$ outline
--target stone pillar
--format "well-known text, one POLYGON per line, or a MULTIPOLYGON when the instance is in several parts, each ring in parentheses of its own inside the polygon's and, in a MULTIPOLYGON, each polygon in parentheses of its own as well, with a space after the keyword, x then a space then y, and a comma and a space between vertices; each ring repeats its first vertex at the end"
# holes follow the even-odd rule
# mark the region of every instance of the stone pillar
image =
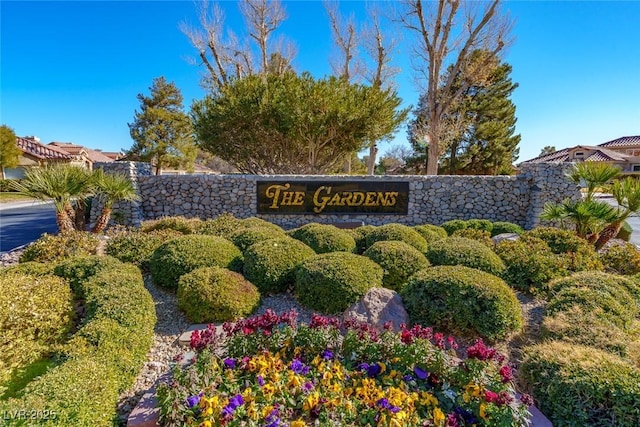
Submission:
POLYGON ((550 202, 555 203, 559 203, 566 199, 578 200, 582 197, 579 186, 570 181, 566 176, 566 172, 569 168, 573 167, 573 163, 527 163, 519 166, 518 173, 518 178, 527 180, 529 184, 530 198, 530 203, 526 218, 525 229, 532 229, 540 224, 540 216, 546 203, 550 202))
MULTIPOLYGON (((105 173, 114 174, 122 174, 129 178, 133 183, 139 196, 138 177, 151 175, 152 169, 151 163, 124 161, 119 161, 115 162, 100 162, 93 165, 94 169, 102 169, 105 173)), ((144 219, 141 200, 131 202, 125 201, 114 203, 113 210, 110 221, 110 225, 116 224, 120 224, 128 226, 139 227, 143 219, 144 219)), ((92 203, 89 223, 92 228, 97 218, 101 211, 103 204, 99 197, 95 197, 92 203)))

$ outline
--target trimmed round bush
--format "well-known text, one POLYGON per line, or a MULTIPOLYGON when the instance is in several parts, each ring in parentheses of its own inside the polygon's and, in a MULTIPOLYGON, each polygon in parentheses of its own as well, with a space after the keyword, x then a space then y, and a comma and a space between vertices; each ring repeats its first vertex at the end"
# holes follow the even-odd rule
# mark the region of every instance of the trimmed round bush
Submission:
POLYGON ((95 255, 91 256, 83 256, 70 258, 55 266, 53 270, 54 274, 67 280, 76 294, 80 297, 84 298, 85 291, 83 287, 83 283, 100 272, 109 270, 114 271, 120 270, 123 265, 120 261, 115 258, 108 256, 100 256, 95 255))
POLYGON ((200 234, 218 236, 227 238, 235 231, 242 228, 246 228, 242 224, 242 220, 237 218, 230 214, 226 213, 220 215, 214 219, 208 219, 202 222, 196 233, 200 234))
POLYGON ((449 236, 453 234, 454 231, 462 229, 466 229, 468 227, 467 222, 468 221, 456 219, 454 220, 450 220, 445 222, 440 225, 445 230, 449 236))
POLYGON ((414 231, 415 230, 429 243, 444 239, 444 238, 448 237, 447 231, 442 227, 430 224, 424 224, 422 225, 413 226, 414 231))
POLYGON ((262 227, 260 226, 250 227, 251 228, 240 229, 230 234, 230 240, 243 252, 254 243, 279 237, 287 237, 283 230, 279 229, 279 231, 272 228, 262 227))
POLYGON ((302 262, 296 270, 295 279, 297 298, 303 306, 329 314, 336 314, 342 312, 361 298, 370 288, 382 286, 383 271, 380 266, 366 257, 359 255, 343 252, 336 252, 325 254, 317 255, 302 262))
POLYGON ((625 275, 634 275, 640 273, 640 253, 634 244, 626 243, 624 244, 615 244, 608 247, 601 252, 599 256, 601 261, 604 266, 605 270, 611 273, 625 275))
POLYGON ((503 339, 513 332, 519 331, 523 327, 523 322, 520 305, 514 292, 502 279, 485 272, 462 266, 438 266, 419 271, 412 276, 400 293, 412 323, 426 325, 432 325, 436 328, 471 337, 478 336, 493 341, 503 339))
POLYGON ((13 272, 0 275, 0 329, 2 333, 0 337, 0 383, 7 379, 12 370, 23 367, 52 351, 52 346, 64 340, 72 326, 74 314, 73 295, 67 282, 53 275, 35 276, 13 272))
POLYGON ((251 246, 244 252, 244 264, 243 271, 246 278, 257 286, 261 293, 281 293, 287 290, 288 286, 294 283, 296 266, 301 262, 314 256, 315 252, 305 244, 295 239, 288 237, 259 241, 251 246))
POLYGON ((640 413, 637 406, 640 401, 640 370, 616 355, 589 347, 573 345, 560 342, 549 342, 525 348, 523 362, 520 369, 521 377, 532 391, 541 411, 557 426, 601 426, 634 427, 640 425, 640 413))
POLYGON ((366 241, 367 248, 379 241, 401 241, 407 243, 423 253, 427 250, 427 242, 423 236, 411 227, 400 224, 393 223, 391 224, 386 224, 378 227, 367 234, 366 241))
POLYGON ((493 229, 493 224, 491 221, 484 219, 470 219, 466 221, 466 228, 469 229, 473 229, 483 231, 487 231, 491 233, 493 229))
POLYGON ((202 221, 198 218, 188 218, 181 216, 173 216, 171 217, 164 217, 159 219, 143 221, 140 227, 140 231, 144 232, 148 232, 160 230, 173 230, 185 235, 194 233, 202 225, 202 221))
POLYGON ((378 227, 371 225, 365 225, 363 226, 359 226, 354 229, 350 229, 346 230, 354 239, 356 243, 356 248, 354 252, 358 254, 362 254, 367 248, 366 238, 369 233, 378 227))
POLYGON ((429 261, 434 265, 460 265, 481 270, 492 274, 499 275, 504 271, 505 266, 501 259, 489 248, 485 245, 477 241, 461 237, 449 237, 449 238, 434 242, 430 247, 426 254, 429 261))
POLYGON ((248 315, 256 309, 260 300, 260 294, 257 288, 240 274, 220 267, 205 267, 194 270, 180 277, 177 294, 179 308, 184 311, 187 317, 191 322, 200 323, 217 322, 234 320, 248 315))
POLYGON ((491 232, 492 237, 500 234, 507 233, 514 233, 519 235, 523 233, 524 229, 518 225, 513 223, 501 221, 497 221, 492 224, 493 226, 491 232))
POLYGON ((506 268, 501 277, 513 288, 526 293, 534 295, 546 292, 546 287, 549 281, 555 278, 565 276, 569 274, 565 267, 563 259, 552 252, 547 244, 542 240, 534 238, 521 238, 516 241, 503 241, 496 245, 494 250, 504 262, 506 268))
POLYGON ((267 228, 272 230, 276 232, 284 232, 284 230, 279 226, 263 219, 256 217, 250 217, 241 220, 241 226, 248 228, 252 228, 256 227, 267 228))
POLYGON ((481 243, 490 248, 494 247, 493 246, 493 241, 491 238, 491 234, 487 231, 474 229, 472 228, 463 229, 454 231, 451 237, 461 237, 477 241, 481 243))
POLYGON ((636 281, 631 278, 618 275, 595 271, 579 272, 575 273, 570 276, 556 279, 550 282, 548 288, 549 295, 554 295, 567 288, 590 288, 595 290, 608 292, 614 296, 621 295, 625 304, 638 306, 640 312, 640 286, 636 281))
POLYGON ((296 229, 290 231, 288 234, 292 237, 302 242, 313 249, 318 254, 333 252, 353 252, 356 247, 356 243, 352 236, 347 232, 332 225, 314 223, 310 223, 296 229))
POLYGON ((602 270, 603 266, 599 258, 592 245, 584 239, 580 238, 573 232, 552 227, 539 227, 521 234, 523 238, 537 238, 543 240, 549 247, 553 253, 563 256, 564 260, 565 268, 570 271, 598 270, 602 270))
POLYGON ((141 267, 146 268, 154 251, 164 242, 188 233, 183 233, 174 229, 166 228, 147 232, 137 231, 126 231, 118 234, 110 238, 107 242, 105 249, 106 254, 118 259, 123 262, 129 262, 141 267))
POLYGON ((631 235, 633 231, 632 227, 629 225, 627 221, 624 221, 622 226, 615 237, 618 239, 625 240, 623 241, 629 242, 631 235))
POLYGON ((53 274, 53 265, 49 264, 32 261, 21 263, 4 268, 0 268, 0 275, 9 274, 24 274, 34 276, 41 276, 53 274))
POLYGON ((409 277, 414 273, 430 266, 429 262, 421 252, 406 243, 398 241, 380 241, 375 243, 365 251, 363 255, 369 258, 383 268, 384 273, 382 281, 384 287, 397 291, 401 290, 409 277))
POLYGON ((69 257, 85 255, 92 255, 96 253, 97 246, 99 242, 97 235, 86 232, 75 231, 56 235, 52 235, 45 233, 37 240, 26 247, 19 261, 24 262, 33 261, 45 263, 54 263, 69 257))
POLYGON ((242 253, 233 243, 221 237, 202 235, 187 235, 170 240, 164 243, 154 251, 150 261, 150 272, 155 283, 162 287, 173 288, 178 287, 178 280, 180 276, 201 267, 211 267, 215 266, 227 268, 238 272, 242 267, 242 253))

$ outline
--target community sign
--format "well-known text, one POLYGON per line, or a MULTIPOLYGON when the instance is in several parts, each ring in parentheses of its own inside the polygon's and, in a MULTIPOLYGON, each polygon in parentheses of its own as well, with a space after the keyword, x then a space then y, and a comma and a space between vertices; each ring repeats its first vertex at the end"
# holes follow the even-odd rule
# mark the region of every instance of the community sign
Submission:
POLYGON ((352 181, 257 181, 258 202, 257 213, 262 214, 403 214, 408 214, 409 182, 354 181, 352 181))

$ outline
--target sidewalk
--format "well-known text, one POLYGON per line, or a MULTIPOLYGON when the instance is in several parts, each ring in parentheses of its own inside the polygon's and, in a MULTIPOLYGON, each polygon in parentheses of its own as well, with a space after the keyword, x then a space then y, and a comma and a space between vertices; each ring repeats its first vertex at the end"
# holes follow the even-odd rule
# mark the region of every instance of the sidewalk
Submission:
POLYGON ((10 209, 14 209, 18 208, 35 206, 45 204, 52 204, 52 201, 42 201, 34 199, 27 201, 16 201, 4 202, 0 203, 0 211, 10 209))

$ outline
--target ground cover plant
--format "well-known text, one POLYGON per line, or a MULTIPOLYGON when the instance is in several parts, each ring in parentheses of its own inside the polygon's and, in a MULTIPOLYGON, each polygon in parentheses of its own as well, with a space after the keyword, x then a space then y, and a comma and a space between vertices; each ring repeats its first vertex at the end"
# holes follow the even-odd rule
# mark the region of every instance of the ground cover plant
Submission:
POLYGON ((528 396, 516 398, 511 368, 503 363, 505 358, 479 341, 468 348, 464 359, 456 358, 456 340, 419 326, 397 332, 375 330, 366 324, 315 315, 309 325, 297 325, 295 311, 278 315, 269 311, 262 316, 223 325, 223 336, 218 336, 213 328, 192 336, 191 347, 199 353, 191 364, 174 369, 174 380, 158 389, 161 422, 166 426, 275 426, 286 425, 297 427, 316 425, 377 426, 432 425, 526 426, 528 396), (222 353, 211 350, 222 344, 222 353))

